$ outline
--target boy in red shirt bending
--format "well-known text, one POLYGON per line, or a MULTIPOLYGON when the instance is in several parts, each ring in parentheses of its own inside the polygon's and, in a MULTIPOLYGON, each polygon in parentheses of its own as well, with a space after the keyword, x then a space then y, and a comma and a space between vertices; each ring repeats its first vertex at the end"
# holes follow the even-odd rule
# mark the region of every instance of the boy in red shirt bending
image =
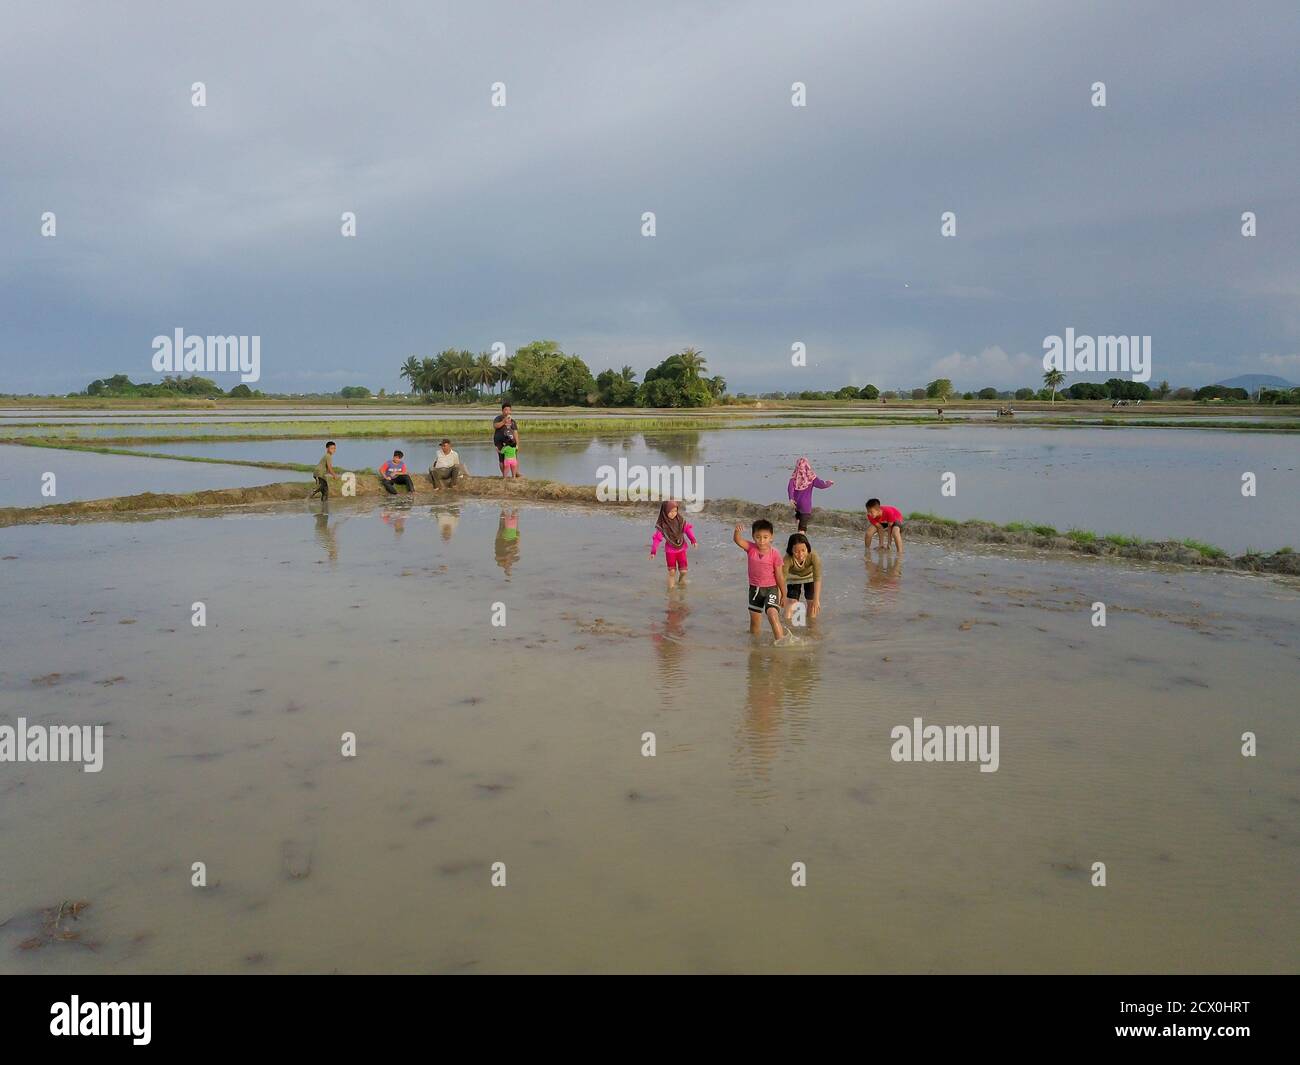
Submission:
POLYGON ((902 532, 903 524, 903 515, 897 508, 890 506, 882 506, 879 499, 871 498, 866 503, 866 515, 869 523, 865 538, 866 549, 870 549, 873 536, 879 533, 880 547, 888 551, 891 540, 901 554, 903 550, 902 532))

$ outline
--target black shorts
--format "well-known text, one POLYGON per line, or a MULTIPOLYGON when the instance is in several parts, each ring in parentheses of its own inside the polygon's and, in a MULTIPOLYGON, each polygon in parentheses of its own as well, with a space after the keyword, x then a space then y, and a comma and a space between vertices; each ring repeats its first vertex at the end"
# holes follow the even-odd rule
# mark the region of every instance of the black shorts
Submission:
POLYGON ((779 609, 780 603, 780 592, 777 586, 765 587, 749 586, 748 609, 752 612, 763 614, 767 609, 779 609))
POLYGON ((872 529, 878 529, 886 531, 889 531, 896 527, 901 532, 903 528, 903 522, 881 522, 874 525, 872 529))
POLYGON ((812 581, 804 584, 795 584, 787 583, 787 599, 792 600, 799 600, 801 597, 801 590, 804 597, 808 602, 816 597, 816 582, 812 581))

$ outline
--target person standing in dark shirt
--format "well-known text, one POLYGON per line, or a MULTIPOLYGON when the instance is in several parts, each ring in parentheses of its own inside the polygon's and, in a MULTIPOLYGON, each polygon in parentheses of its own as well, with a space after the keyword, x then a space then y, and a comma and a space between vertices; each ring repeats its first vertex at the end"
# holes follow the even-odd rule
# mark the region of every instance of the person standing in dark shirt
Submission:
POLYGON ((503 403, 501 414, 493 419, 493 442, 498 454, 499 469, 503 476, 505 471, 503 448, 508 444, 518 448, 519 444, 519 438, 518 427, 512 416, 512 406, 508 403, 503 403))

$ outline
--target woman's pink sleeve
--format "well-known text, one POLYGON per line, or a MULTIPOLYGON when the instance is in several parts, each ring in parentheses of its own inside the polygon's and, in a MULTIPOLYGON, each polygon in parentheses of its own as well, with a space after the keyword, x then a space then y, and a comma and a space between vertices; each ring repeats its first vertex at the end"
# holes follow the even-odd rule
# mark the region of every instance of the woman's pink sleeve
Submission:
POLYGON ((656 528, 652 541, 651 553, 652 557, 656 553, 659 546, 663 539, 663 535, 662 530, 656 528))

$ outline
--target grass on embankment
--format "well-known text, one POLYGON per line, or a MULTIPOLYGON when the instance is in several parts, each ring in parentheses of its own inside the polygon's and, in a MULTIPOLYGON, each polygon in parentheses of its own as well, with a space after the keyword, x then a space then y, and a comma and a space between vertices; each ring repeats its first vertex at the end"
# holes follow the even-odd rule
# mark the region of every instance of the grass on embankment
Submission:
MULTIPOLYGON (((1074 548, 1101 554, 1114 553, 1127 554, 1126 548, 1147 551, 1154 549, 1168 550, 1170 544, 1195 552, 1207 560, 1222 560, 1230 558, 1226 551, 1216 546, 1190 538, 1168 541, 1148 541, 1137 536, 1121 534, 1100 534, 1090 530, 1072 528, 1061 534, 1054 526, 1016 521, 1001 525, 976 519, 960 521, 926 512, 916 511, 908 514, 908 520, 942 528, 970 528, 999 530, 1004 533, 1031 536, 1048 541, 1066 540, 1074 548)), ((1284 555, 1292 553, 1292 547, 1282 547, 1275 553, 1284 555)), ((1257 553, 1248 551, 1244 557, 1252 557, 1257 553)))

